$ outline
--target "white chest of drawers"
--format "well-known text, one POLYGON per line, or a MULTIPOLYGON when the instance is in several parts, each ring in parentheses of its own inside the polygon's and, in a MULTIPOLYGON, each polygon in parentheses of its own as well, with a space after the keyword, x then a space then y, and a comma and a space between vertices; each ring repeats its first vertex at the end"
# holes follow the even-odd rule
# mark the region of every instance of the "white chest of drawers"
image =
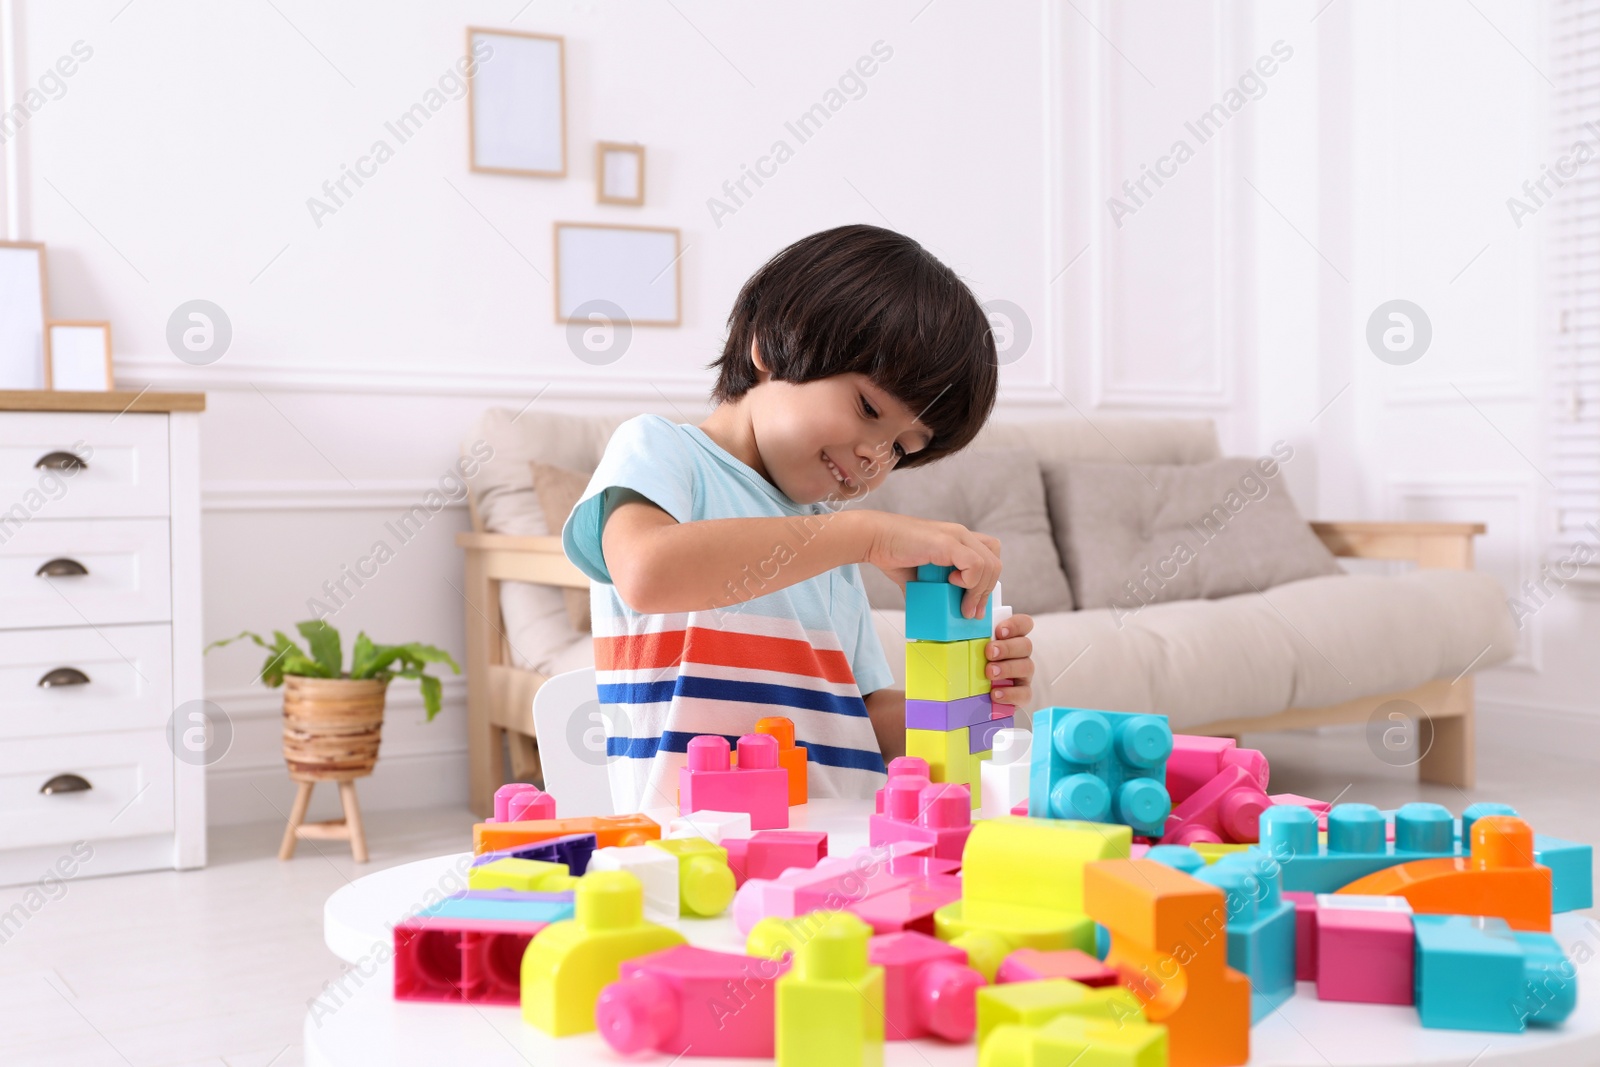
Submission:
MULTIPOLYGON (((61 873, 64 856, 77 876, 202 866, 205 861, 205 782, 203 761, 175 758, 169 731, 174 712, 202 699, 198 422, 205 398, 200 394, 0 392, 0 886, 30 883, 61 873)), ((183 714, 177 732, 180 738, 193 721, 183 714)))

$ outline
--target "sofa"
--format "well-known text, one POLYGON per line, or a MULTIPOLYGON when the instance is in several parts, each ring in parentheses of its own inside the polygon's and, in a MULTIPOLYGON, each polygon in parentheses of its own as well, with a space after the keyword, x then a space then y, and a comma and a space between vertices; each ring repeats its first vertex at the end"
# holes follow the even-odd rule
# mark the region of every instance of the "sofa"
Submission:
MULTIPOLYGON (((1294 450, 1280 441, 1262 458, 1224 458, 1209 419, 1073 418, 990 424, 968 451, 924 467, 893 473, 871 500, 846 503, 962 522, 1001 538, 1004 603, 1036 616, 1034 708, 1058 705, 1165 714, 1178 732, 1223 736, 1361 722, 1382 731, 1398 713, 1432 736, 1415 761, 1422 780, 1468 787, 1473 783, 1473 673, 1512 654, 1516 631, 1503 592, 1492 578, 1473 570, 1473 540, 1485 527, 1471 523, 1304 522, 1285 485, 1294 450), (1395 561, 1349 573, 1334 557, 1395 561)), ((457 536, 464 553, 471 807, 488 814, 494 789, 510 779, 541 779, 531 716, 532 695, 546 678, 593 664, 586 617, 587 579, 562 556, 558 528, 623 415, 521 414, 495 408, 484 413, 462 444, 463 454, 485 459, 471 482, 472 531, 457 536)), ((898 683, 904 680, 903 602, 898 588, 871 567, 863 567, 877 630, 898 683)))

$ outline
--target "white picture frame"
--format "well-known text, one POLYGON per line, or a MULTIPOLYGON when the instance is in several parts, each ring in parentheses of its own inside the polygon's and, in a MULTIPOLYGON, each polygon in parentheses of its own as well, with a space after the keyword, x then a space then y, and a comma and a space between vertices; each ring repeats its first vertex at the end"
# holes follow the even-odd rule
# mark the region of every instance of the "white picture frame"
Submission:
POLYGON ((102 321, 57 320, 47 323, 46 365, 49 388, 56 391, 110 391, 114 389, 114 380, 110 323, 102 321))
POLYGON ((632 325, 678 326, 681 322, 680 231, 675 228, 557 221, 554 225, 554 283, 556 322, 589 321, 577 312, 585 304, 599 299, 619 307, 632 325))
POLYGON ((468 56, 477 57, 476 49, 487 45, 488 55, 477 62, 468 79, 469 165, 474 172, 529 177, 563 177, 567 174, 564 69, 564 37, 518 31, 469 27, 467 33, 468 56))
POLYGON ((46 327, 48 303, 44 244, 35 242, 0 241, 0 390, 42 390, 48 388, 48 367, 46 357, 46 327))
POLYGON ((599 141, 596 146, 595 166, 597 203, 637 206, 643 206, 645 195, 645 150, 643 145, 599 141))

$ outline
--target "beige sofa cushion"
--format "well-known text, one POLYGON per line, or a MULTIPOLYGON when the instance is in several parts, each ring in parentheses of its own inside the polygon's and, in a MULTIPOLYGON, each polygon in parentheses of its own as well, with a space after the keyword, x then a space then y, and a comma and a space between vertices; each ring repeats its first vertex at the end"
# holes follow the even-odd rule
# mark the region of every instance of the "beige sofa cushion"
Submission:
MULTIPOLYGON (((534 487, 548 530, 561 530, 583 493, 593 472, 584 473, 548 464, 536 462, 530 465, 534 487)), ((593 630, 589 589, 569 589, 562 590, 570 624, 576 632, 588 632, 593 630)))
MULTIPOLYGON (((1108 609, 1039 615, 1033 635, 1038 679, 1031 707, 1070 706, 1168 715, 1175 730, 1231 718, 1268 716, 1293 707, 1325 707, 1353 699, 1402 691, 1435 679, 1453 679, 1469 668, 1482 669, 1503 661, 1514 651, 1515 628, 1500 585, 1485 574, 1470 571, 1418 570, 1394 576, 1340 575, 1293 581, 1261 594, 1154 604, 1121 621, 1108 609)), ((903 616, 894 612, 874 612, 876 626, 898 684, 903 684, 903 616)))
POLYGON ((1050 477, 1051 520, 1080 608, 1108 608, 1120 612, 1138 611, 1150 603, 1229 596, 1265 590, 1298 579, 1341 573, 1341 567, 1296 510, 1277 460, 1232 457, 1185 465, 1135 465, 1124 462, 1063 464, 1050 477))

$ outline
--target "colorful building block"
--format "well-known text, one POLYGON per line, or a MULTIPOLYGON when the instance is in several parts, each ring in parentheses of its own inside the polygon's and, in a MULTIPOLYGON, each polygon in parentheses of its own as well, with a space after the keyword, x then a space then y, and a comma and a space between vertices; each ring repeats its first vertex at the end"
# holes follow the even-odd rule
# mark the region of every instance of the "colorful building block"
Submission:
POLYGON ((1165 783, 1165 763, 1172 746, 1172 735, 1165 716, 1132 714, 1054 707, 1036 711, 1032 722, 1040 742, 1033 747, 1030 780, 1030 816, 1126 824, 1140 835, 1153 837, 1161 835, 1170 809, 1165 783))
POLYGON ((1173 750, 1168 757, 1165 782, 1172 804, 1176 807, 1227 768, 1237 767, 1243 770, 1258 789, 1266 790, 1271 769, 1263 753, 1256 750, 1240 748, 1233 738, 1173 734, 1173 750))
POLYGON ((790 868, 774 879, 749 879, 735 894, 732 910, 736 928, 748 935, 761 920, 772 917, 788 919, 816 910, 840 910, 876 895, 911 885, 915 876, 890 872, 882 849, 864 848, 850 855, 825 857, 812 868, 790 868))
POLYGON ((906 695, 909 700, 940 702, 955 702, 989 694, 990 683, 984 670, 985 660, 983 651, 989 639, 985 636, 972 640, 908 640, 906 647, 906 695))
POLYGON ((1571 842, 1541 834, 1534 834, 1535 861, 1552 871, 1552 911, 1558 913, 1590 908, 1594 906, 1593 883, 1593 846, 1571 842))
POLYGON ((1169 1061, 1167 1032, 1165 1026, 1145 1024, 1141 1021, 1122 1022, 1068 1015, 1056 1018, 1038 1028, 1009 1025, 998 1027, 984 1046, 980 1062, 981 1067, 1037 1067, 1060 1064, 1075 1067, 1166 1067, 1169 1061))
POLYGON ((396 1000, 518 1004, 520 995, 520 961, 529 941, 548 923, 437 917, 421 917, 404 920, 393 927, 394 975, 393 993, 396 1000))
POLYGON ((729 849, 729 863, 734 869, 737 884, 742 885, 747 878, 772 879, 792 868, 811 869, 827 855, 828 834, 818 831, 770 830, 757 833, 739 843, 737 863, 733 851, 729 849))
POLYGON ((1315 917, 1317 995, 1319 1000, 1408 1005, 1414 1003, 1414 956, 1415 938, 1410 910, 1328 907, 1321 906, 1321 902, 1339 899, 1332 895, 1320 897, 1315 917))
POLYGON ((489 863, 471 867, 468 872, 469 889, 479 890, 506 889, 528 892, 572 890, 578 880, 571 875, 565 864, 551 862, 513 858, 505 858, 489 863))
POLYGON ((760 718, 755 725, 755 733, 771 736, 778 742, 778 765, 788 773, 788 802, 790 806, 802 805, 808 802, 808 752, 805 747, 796 745, 793 721, 780 715, 760 718))
POLYGON ((1339 804, 1327 814, 1327 841, 1319 841, 1318 818, 1310 809, 1296 805, 1278 805, 1269 808, 1259 816, 1260 847, 1282 865, 1285 891, 1324 893, 1333 892, 1372 873, 1412 860, 1454 855, 1455 845, 1448 832, 1440 834, 1440 814, 1448 820, 1448 811, 1435 804, 1407 804, 1395 815, 1395 841, 1387 841, 1385 817, 1374 806, 1363 804, 1339 804))
POLYGON ((726 845, 729 839, 752 837, 749 812, 727 812, 711 810, 698 810, 689 815, 681 815, 670 822, 663 837, 668 838, 699 837, 720 845, 726 845))
POLYGON ((1096 988, 1068 979, 1048 979, 1041 981, 1009 983, 982 987, 976 992, 977 1038, 982 1063, 991 1037, 1002 1027, 1010 1026, 1037 1029, 1058 1018, 1069 1015, 1121 1024, 1145 1021, 1143 1010, 1134 994, 1118 985, 1096 988))
POLYGON ((589 867, 590 873, 624 871, 638 879, 643 891, 643 912, 646 923, 675 924, 680 916, 679 893, 679 864, 676 857, 648 843, 644 845, 600 848, 592 855, 589 867))
POLYGON ((936 784, 921 776, 899 775, 888 780, 884 813, 869 816, 869 843, 875 846, 904 841, 929 843, 934 856, 959 861, 972 828, 970 791, 966 785, 936 784))
MULTIPOLYGON (((1189 846, 1165 844, 1148 847, 1141 857, 1189 874, 1193 875, 1206 867, 1206 861, 1198 851, 1189 846)), ((1136 854, 1131 858, 1142 858, 1136 854)))
POLYGON ((728 741, 719 735, 703 735, 692 738, 687 745, 687 765, 679 770, 679 808, 683 816, 701 809, 744 812, 750 814, 750 825, 755 830, 785 828, 789 825, 788 774, 778 763, 778 741, 767 734, 746 734, 738 740, 738 767, 731 766, 728 741))
POLYGON ((661 837, 661 826, 647 816, 640 814, 629 814, 499 823, 479 823, 474 825, 473 836, 474 854, 511 850, 571 835, 594 835, 597 847, 637 845, 661 837))
MULTIPOLYGON (((903 774, 919 775, 932 781, 931 768, 926 759, 914 756, 900 756, 890 761, 886 769, 887 779, 903 774)), ((875 791, 875 813, 880 814, 884 813, 887 791, 887 783, 875 791)))
POLYGON ((529 944, 521 963, 521 1003, 523 1019, 544 1032, 556 1037, 595 1030, 595 1005, 602 989, 619 978, 620 963, 686 942, 676 930, 643 920, 643 889, 637 877, 625 871, 596 871, 584 876, 575 893, 575 918, 549 925, 529 944))
POLYGON ((1117 860, 1087 863, 1083 870, 1083 904, 1092 918, 1110 931, 1110 948, 1105 961, 1143 1004, 1147 1020, 1167 1026, 1171 1067, 1229 1067, 1249 1060, 1250 984, 1244 975, 1227 965, 1226 904, 1222 890, 1152 860, 1117 860))
POLYGON ((954 1043, 971 1039, 976 1025, 976 991, 985 984, 984 977, 968 965, 965 952, 924 933, 904 932, 871 937, 868 946, 869 963, 883 968, 885 977, 885 1040, 907 1040, 931 1035, 954 1043))
POLYGON ((1244 767, 1229 765, 1175 806, 1166 821, 1162 841, 1169 844, 1188 845, 1203 843, 1249 843, 1257 841, 1259 834, 1258 826, 1260 815, 1272 805, 1266 793, 1244 767))
POLYGON ((1020 949, 1005 957, 997 973, 997 983, 1031 982, 1052 979, 1067 979, 1095 989, 1118 984, 1117 974, 1094 956, 1077 949, 1042 951, 1031 949, 1020 949))
POLYGON ((1356 894, 1404 897, 1417 914, 1445 914, 1500 917, 1516 930, 1549 932, 1551 922, 1552 886, 1550 869, 1535 864, 1532 829, 1521 819, 1510 816, 1488 816, 1471 823, 1471 857, 1456 856, 1415 860, 1393 866, 1356 880, 1337 890, 1339 895, 1356 894))
POLYGON ((679 914, 704 918, 719 915, 730 905, 736 890, 735 876, 729 866, 727 850, 702 838, 684 838, 651 842, 645 846, 667 853, 675 859, 677 864, 676 894, 679 914))
POLYGON ((992 739, 993 757, 980 767, 980 814, 982 818, 991 819, 1010 814, 1019 803, 1027 802, 1031 764, 1031 731, 1014 727, 997 732, 992 739))
POLYGON ((574 834, 551 838, 533 843, 506 849, 484 852, 473 857, 472 866, 480 866, 506 859, 519 859, 562 864, 567 867, 569 873, 576 877, 586 872, 589 858, 597 846, 595 834, 574 834))
POLYGON ((503 822, 552 819, 556 818, 555 798, 529 783, 516 782, 503 785, 496 790, 493 801, 495 814, 491 821, 503 822))
POLYGON ((680 945, 621 963, 618 980, 603 988, 595 1007, 596 1028, 614 1051, 626 1055, 650 1051, 676 1056, 771 1058, 775 1050, 776 980, 790 968, 788 962, 680 945))
POLYGON ((424 919, 430 917, 548 923, 569 919, 573 913, 574 892, 537 892, 529 893, 500 889, 496 890, 470 890, 453 894, 419 911, 416 916, 424 919))
POLYGON ((1195 879, 1223 890, 1226 901, 1227 965, 1246 976, 1250 984, 1251 1022, 1261 1021, 1295 992, 1297 924, 1295 906, 1282 898, 1280 867, 1270 856, 1257 850, 1226 856, 1194 873, 1195 879))
POLYGON ((1123 826, 1027 817, 1007 816, 975 823, 963 854, 962 898, 939 909, 935 916, 937 936, 967 950, 972 965, 992 981, 1005 957, 1019 948, 1094 950, 1094 925, 1084 909, 1084 867, 1093 861, 1128 856, 1132 830, 1123 826))
POLYGON ((906 730, 906 748, 908 756, 918 757, 927 763, 930 780, 934 782, 967 785, 971 767, 971 754, 968 728, 946 731, 911 729, 906 730))
POLYGON ((1521 1033, 1527 1025, 1554 1026, 1567 1019, 1576 1005, 1577 973, 1549 934, 1514 932, 1503 919, 1489 917, 1417 914, 1413 918, 1415 933, 1415 988, 1418 1013, 1423 1027, 1509 1033, 1521 1033))
POLYGON ((974 754, 993 750, 993 737, 1002 730, 1011 729, 1016 725, 1013 714, 998 718, 993 718, 969 728, 969 748, 974 754))
POLYGON ((909 641, 953 642, 992 638, 992 603, 985 603, 982 615, 975 619, 967 619, 961 613, 961 604, 966 590, 947 581, 935 582, 917 580, 906 583, 905 614, 906 636, 909 641))
POLYGON ((1296 930, 1295 953, 1297 981, 1316 981, 1317 972, 1316 935, 1316 923, 1318 894, 1299 891, 1284 891, 1283 898, 1295 907, 1296 930))
POLYGON ((809 939, 797 946, 790 970, 776 980, 775 1058, 779 1067, 847 1067, 851 1065, 882 1065, 885 1033, 885 969, 869 963, 868 944, 871 930, 854 915, 838 914, 829 916, 809 939))
POLYGON ((943 731, 980 725, 991 720, 995 709, 990 693, 986 691, 978 695, 954 700, 906 699, 906 728, 943 731))
POLYGON ((1255 846, 1247 843, 1195 842, 1187 847, 1197 853, 1206 864, 1214 864, 1224 857, 1246 851, 1255 846))

